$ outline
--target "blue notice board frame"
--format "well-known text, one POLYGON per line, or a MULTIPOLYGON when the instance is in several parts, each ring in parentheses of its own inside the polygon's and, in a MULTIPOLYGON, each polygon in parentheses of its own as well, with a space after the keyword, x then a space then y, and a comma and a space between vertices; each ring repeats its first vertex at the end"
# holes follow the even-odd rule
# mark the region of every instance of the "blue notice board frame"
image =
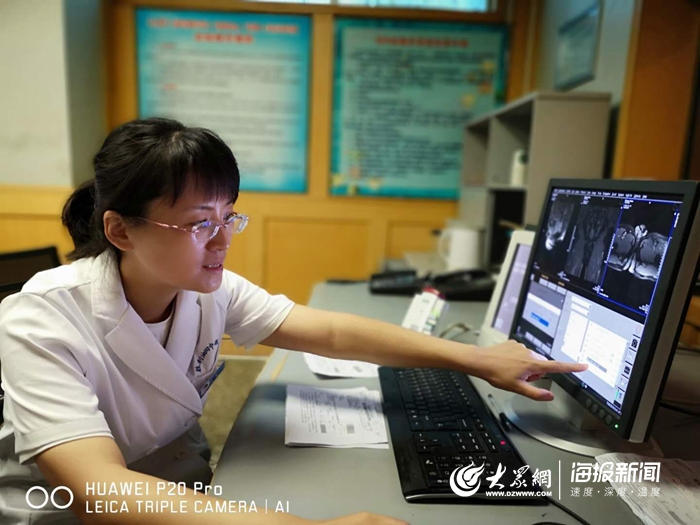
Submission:
POLYGON ((330 194, 340 196, 364 196, 422 198, 453 200, 459 197, 464 123, 475 116, 493 109, 504 102, 506 85, 506 61, 509 35, 506 25, 500 25, 372 19, 338 18, 335 23, 335 45, 330 194), (449 120, 449 125, 433 128, 440 137, 431 145, 431 138, 436 136, 429 126, 410 126, 383 127, 383 122, 393 119, 391 113, 377 117, 368 112, 363 121, 352 101, 368 96, 367 83, 360 87, 358 79, 366 63, 361 64, 357 58, 361 53, 375 53, 378 59, 367 71, 383 74, 379 68, 386 67, 386 57, 396 65, 401 65, 396 53, 405 53, 408 70, 420 66, 410 56, 415 49, 434 54, 442 52, 443 59, 457 61, 461 57, 469 57, 463 62, 452 62, 465 77, 464 87, 447 77, 444 86, 430 86, 431 92, 414 89, 409 72, 393 91, 386 90, 386 85, 380 85, 376 97, 381 103, 394 98, 423 112, 421 118, 449 120), (401 152, 406 151, 411 155, 410 147, 392 151, 391 140, 372 140, 384 133, 393 135, 395 145, 402 141, 423 147, 428 156, 418 160, 426 163, 414 174, 402 171, 391 176, 381 173, 372 173, 371 163, 390 167, 412 162, 401 152), (446 166, 437 174, 430 173, 430 153, 432 149, 444 151, 442 155, 437 155, 433 164, 446 166), (381 141, 387 157, 372 149, 381 141))
POLYGON ((136 27, 139 118, 158 116, 174 118, 188 125, 205 127, 219 134, 231 148, 238 161, 241 174, 241 191, 303 193, 307 192, 311 34, 311 17, 307 15, 287 15, 136 8, 136 27))

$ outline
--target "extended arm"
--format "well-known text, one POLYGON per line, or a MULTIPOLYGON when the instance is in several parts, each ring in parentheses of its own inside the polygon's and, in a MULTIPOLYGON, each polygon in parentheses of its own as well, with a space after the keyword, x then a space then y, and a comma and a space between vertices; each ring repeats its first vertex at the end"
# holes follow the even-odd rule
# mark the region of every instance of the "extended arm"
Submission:
POLYGON ((265 340, 263 344, 294 350, 304 351, 332 358, 359 360, 397 367, 427 367, 456 369, 485 379, 494 386, 512 391, 539 400, 552 400, 552 394, 546 390, 537 388, 527 383, 546 373, 558 373, 583 371, 588 365, 550 361, 513 340, 487 349, 428 336, 388 323, 350 314, 331 312, 295 305, 281 326, 265 340))

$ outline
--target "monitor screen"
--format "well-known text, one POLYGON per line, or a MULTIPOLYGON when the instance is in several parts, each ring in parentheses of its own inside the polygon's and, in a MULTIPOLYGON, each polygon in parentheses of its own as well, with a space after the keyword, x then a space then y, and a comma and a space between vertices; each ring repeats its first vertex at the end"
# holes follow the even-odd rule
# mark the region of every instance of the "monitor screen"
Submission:
POLYGON ((504 290, 497 308, 496 314, 493 321, 492 327, 506 335, 510 334, 515 312, 518 302, 529 257, 531 250, 531 245, 523 244, 517 244, 511 266, 508 273, 504 290))
POLYGON ((531 264, 527 269, 523 302, 513 329, 513 336, 531 348, 552 359, 571 362, 585 362, 590 366, 585 372, 568 375, 581 387, 591 392, 614 413, 621 414, 629 380, 656 290, 657 280, 665 261, 666 251, 678 221, 683 195, 629 193, 554 187, 550 194, 531 264))

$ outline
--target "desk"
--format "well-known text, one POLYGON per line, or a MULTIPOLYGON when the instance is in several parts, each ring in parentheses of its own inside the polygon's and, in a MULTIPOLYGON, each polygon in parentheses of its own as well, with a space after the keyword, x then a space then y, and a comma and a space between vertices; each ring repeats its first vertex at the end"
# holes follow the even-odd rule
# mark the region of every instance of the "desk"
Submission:
MULTIPOLYGON (((379 390, 378 379, 319 379, 308 370, 300 353, 277 349, 271 356, 257 381, 228 438, 212 482, 222 487, 224 499, 261 502, 289 501, 291 513, 310 519, 326 519, 362 511, 368 511, 404 519, 413 525, 456 524, 530 524, 547 520, 570 524, 579 523, 554 506, 483 505, 479 504, 409 504, 402 498, 393 450, 301 448, 292 448, 284 446, 284 421, 285 385, 292 383, 338 388, 363 386, 379 390)), ((509 435, 527 463, 541 469, 552 469, 552 495, 557 498, 561 479, 561 502, 594 524, 641 524, 621 498, 603 496, 605 484, 590 484, 594 489, 595 498, 571 497, 571 462, 595 460, 558 450, 542 444, 514 429, 509 435), (563 479, 558 475, 560 460, 563 479)), ((313 291, 309 306, 328 310, 358 314, 400 324, 410 301, 408 297, 373 296, 368 293, 366 283, 353 284, 317 284, 313 291)), ((451 303, 443 319, 444 324, 459 320, 478 327, 485 314, 487 303, 451 303)), ((476 378, 474 382, 483 397, 491 391, 502 404, 513 395, 496 389, 476 378)), ((676 428, 672 434, 681 442, 678 425, 687 425, 689 417, 670 414, 669 429, 676 428)), ((682 435, 686 442, 693 442, 684 428, 682 435)))

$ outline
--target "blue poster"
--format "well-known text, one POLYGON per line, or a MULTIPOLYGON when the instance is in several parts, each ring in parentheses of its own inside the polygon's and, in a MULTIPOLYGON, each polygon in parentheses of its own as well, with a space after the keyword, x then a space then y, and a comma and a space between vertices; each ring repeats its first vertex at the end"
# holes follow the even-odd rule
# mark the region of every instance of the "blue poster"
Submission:
POLYGON ((139 117, 156 116, 174 118, 188 125, 208 128, 219 134, 231 148, 239 164, 242 191, 306 192, 311 21, 309 16, 140 9, 136 10, 139 117))
POLYGON ((339 19, 336 24, 332 152, 330 192, 335 195, 350 195, 458 199, 461 176, 464 124, 473 117, 497 107, 505 98, 507 31, 506 26, 432 22, 359 19, 339 19))

